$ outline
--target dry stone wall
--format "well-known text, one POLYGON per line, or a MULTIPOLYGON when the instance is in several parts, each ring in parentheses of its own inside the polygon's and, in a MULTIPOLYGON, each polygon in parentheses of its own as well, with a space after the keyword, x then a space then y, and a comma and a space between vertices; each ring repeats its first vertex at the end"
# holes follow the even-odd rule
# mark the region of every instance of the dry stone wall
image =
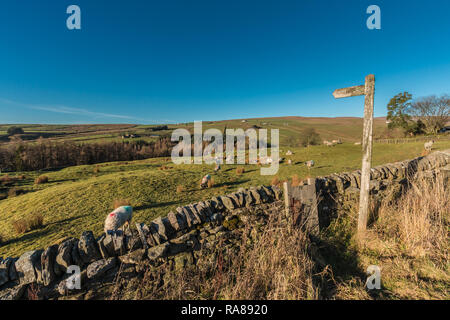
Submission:
MULTIPOLYGON (((11 299, 30 298, 27 289, 33 286, 41 287, 44 297, 52 298, 64 295, 69 292, 66 281, 71 274, 66 273, 71 266, 78 266, 81 272, 80 277, 82 285, 103 281, 112 280, 122 266, 132 266, 134 271, 144 261, 153 265, 157 265, 169 259, 178 267, 182 267, 186 264, 199 263, 203 258, 198 249, 217 245, 217 239, 222 235, 232 234, 233 230, 245 222, 255 226, 264 222, 269 214, 284 214, 284 206, 282 190, 276 186, 259 186, 203 201, 176 208, 165 216, 157 218, 149 223, 136 223, 136 227, 108 234, 103 234, 96 238, 91 231, 84 231, 79 238, 68 238, 43 250, 30 251, 17 258, 0 258, 0 299, 11 299)), ((376 167, 371 171, 371 195, 381 195, 391 187, 405 185, 408 178, 424 172, 435 172, 440 169, 448 176, 450 161, 450 150, 437 152, 428 156, 376 167)), ((340 204, 348 198, 357 196, 360 184, 360 170, 349 173, 334 174, 314 179, 318 201, 319 223, 322 228, 329 223, 340 204)))

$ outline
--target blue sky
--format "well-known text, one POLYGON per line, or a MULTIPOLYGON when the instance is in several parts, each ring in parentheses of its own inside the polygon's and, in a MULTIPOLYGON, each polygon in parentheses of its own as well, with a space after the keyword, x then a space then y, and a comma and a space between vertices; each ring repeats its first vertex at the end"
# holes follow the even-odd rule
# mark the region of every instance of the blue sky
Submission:
POLYGON ((375 116, 385 116, 387 103, 394 94, 407 90, 415 96, 450 93, 450 0, 389 1, 373 0, 294 0, 289 1, 209 0, 120 1, 98 0, 0 0, 0 123, 165 123, 255 117, 290 116, 363 116, 363 97, 335 100, 332 95, 333 89, 363 84, 365 75, 373 73, 376 77, 375 116), (72 4, 80 5, 82 15, 82 30, 71 31, 66 28, 66 8, 72 4), (376 3, 381 9, 381 30, 368 30, 366 26, 366 7, 376 3))

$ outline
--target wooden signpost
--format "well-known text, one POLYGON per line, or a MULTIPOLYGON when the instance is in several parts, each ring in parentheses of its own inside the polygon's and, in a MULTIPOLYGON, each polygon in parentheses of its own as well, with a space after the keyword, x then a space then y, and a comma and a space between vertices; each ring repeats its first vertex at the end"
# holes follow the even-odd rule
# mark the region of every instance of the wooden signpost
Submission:
POLYGON ((334 98, 341 98, 365 95, 364 118, 364 123, 362 147, 363 152, 362 163, 361 183, 360 188, 360 199, 358 225, 358 233, 366 230, 369 210, 369 193, 370 175, 372 155, 372 142, 373 120, 374 99, 375 81, 374 75, 368 75, 365 79, 365 85, 351 87, 335 90, 333 94, 334 98))

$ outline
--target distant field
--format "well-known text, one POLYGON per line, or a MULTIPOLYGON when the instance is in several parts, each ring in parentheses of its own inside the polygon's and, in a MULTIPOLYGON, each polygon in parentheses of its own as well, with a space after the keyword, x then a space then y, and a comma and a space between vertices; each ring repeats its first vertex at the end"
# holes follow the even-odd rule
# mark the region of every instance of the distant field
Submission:
MULTIPOLYGON (((236 120, 212 121, 203 121, 203 127, 205 130, 209 128, 214 128, 222 130, 226 127, 230 129, 240 128, 247 129, 255 126, 266 129, 280 129, 280 145, 293 146, 297 145, 299 135, 305 128, 314 128, 324 140, 340 139, 343 141, 352 142, 359 141, 361 137, 363 122, 361 118, 354 118, 350 117, 340 118, 314 118, 292 117, 283 117, 281 118, 267 118, 247 119, 242 123, 242 119, 236 120)), ((70 140, 80 142, 121 141, 124 134, 135 134, 139 136, 138 138, 125 140, 141 140, 152 141, 156 139, 160 136, 171 134, 174 129, 181 128, 186 128, 193 131, 193 123, 186 124, 168 124, 169 130, 154 131, 150 130, 157 125, 130 125, 126 124, 120 125, 16 125, 23 128, 26 133, 20 137, 24 140, 36 140, 41 136, 47 139, 63 141, 64 140, 70 140)), ((385 118, 374 118, 374 137, 380 137, 387 128, 385 118)), ((12 125, 0 125, 0 143, 5 143, 9 141, 5 131, 12 125)))
MULTIPOLYGON (((95 165, 77 166, 49 172, 24 172, 25 180, 16 181, 16 186, 25 190, 25 194, 0 201, 0 234, 5 242, 0 248, 0 256, 18 256, 27 250, 45 247, 66 236, 79 236, 83 230, 92 230, 97 236, 102 232, 105 216, 112 208, 113 199, 129 198, 135 210, 134 221, 147 222, 156 217, 167 213, 180 205, 207 199, 214 195, 226 194, 239 188, 271 183, 273 176, 260 176, 260 167, 253 165, 245 165, 245 173, 237 176, 236 169, 240 165, 224 165, 218 173, 213 173, 213 165, 186 165, 174 166, 167 157, 130 162, 121 162, 100 164, 98 174, 94 173, 95 165), (21 235, 14 234, 12 222, 35 213, 43 213, 45 220, 44 228, 21 235), (215 183, 214 188, 203 190, 199 189, 199 182, 202 176, 208 173, 212 175, 215 183), (49 176, 49 184, 33 185, 34 178, 42 174, 49 176), (175 192, 180 184, 186 191, 179 193, 175 192), (166 170, 159 170, 162 165, 170 168, 166 170)), ((361 161, 361 147, 349 142, 333 147, 317 146, 306 148, 290 148, 295 154, 291 156, 284 156, 288 148, 282 147, 280 156, 292 160, 293 165, 281 164, 278 176, 280 180, 287 179, 296 174, 302 178, 358 169, 361 161), (304 162, 312 159, 316 162, 315 167, 308 171, 304 162)), ((413 158, 420 155, 423 150, 423 142, 398 144, 374 144, 373 165, 413 158)), ((435 143, 434 149, 450 149, 450 140, 435 143)))

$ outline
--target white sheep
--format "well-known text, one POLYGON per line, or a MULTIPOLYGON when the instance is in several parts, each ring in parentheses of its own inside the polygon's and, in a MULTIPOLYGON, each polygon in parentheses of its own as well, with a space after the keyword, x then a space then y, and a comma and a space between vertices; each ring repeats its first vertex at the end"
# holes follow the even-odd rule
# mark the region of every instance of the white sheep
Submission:
POLYGON ((306 165, 309 169, 314 166, 315 162, 314 164, 314 160, 310 160, 305 162, 306 165))
POLYGON ((109 213, 105 221, 104 228, 105 233, 108 233, 108 231, 115 231, 122 227, 123 226, 127 224, 128 228, 132 218, 132 212, 133 210, 131 206, 122 206, 117 208, 113 211, 109 213))
POLYGON ((208 174, 206 175, 202 178, 201 184, 201 188, 205 188, 208 187, 208 183, 211 179, 211 176, 208 174))
POLYGON ((426 151, 431 151, 432 149, 433 143, 434 145, 434 140, 429 140, 431 141, 426 142, 424 145, 426 151))

